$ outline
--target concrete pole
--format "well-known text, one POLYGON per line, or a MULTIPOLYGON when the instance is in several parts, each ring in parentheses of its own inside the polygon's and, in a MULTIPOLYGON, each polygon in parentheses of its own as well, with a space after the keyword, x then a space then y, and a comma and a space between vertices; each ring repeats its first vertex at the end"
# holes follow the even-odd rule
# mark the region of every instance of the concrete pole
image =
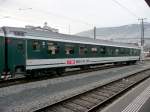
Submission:
POLYGON ((96 27, 94 25, 94 41, 96 38, 96 27))
POLYGON ((144 62, 144 56, 145 58, 144 53, 144 20, 147 18, 138 19, 141 21, 141 48, 140 61, 143 62, 144 62))

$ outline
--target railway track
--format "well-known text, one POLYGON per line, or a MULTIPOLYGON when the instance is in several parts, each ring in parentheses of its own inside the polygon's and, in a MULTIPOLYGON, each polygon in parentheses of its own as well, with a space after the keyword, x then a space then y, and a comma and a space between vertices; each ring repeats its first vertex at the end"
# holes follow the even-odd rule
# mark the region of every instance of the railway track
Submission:
POLYGON ((92 112, 99 111, 102 109, 111 102, 115 100, 117 98, 122 95, 133 87, 137 85, 141 82, 145 80, 150 77, 150 69, 149 69, 129 76, 110 83, 108 84, 94 89, 78 95, 63 101, 57 103, 39 110, 35 112, 92 112))
POLYGON ((24 78, 26 77, 15 79, 5 80, 1 80, 0 83, 0 88, 6 87, 14 85, 22 84, 32 82, 40 81, 54 78, 63 77, 74 75, 78 74, 91 72, 101 70, 113 68, 118 67, 122 67, 127 65, 117 65, 109 64, 111 65, 106 65, 98 66, 96 67, 83 70, 78 70, 70 71, 66 72, 60 76, 56 75, 57 74, 48 75, 40 77, 32 78, 24 78))

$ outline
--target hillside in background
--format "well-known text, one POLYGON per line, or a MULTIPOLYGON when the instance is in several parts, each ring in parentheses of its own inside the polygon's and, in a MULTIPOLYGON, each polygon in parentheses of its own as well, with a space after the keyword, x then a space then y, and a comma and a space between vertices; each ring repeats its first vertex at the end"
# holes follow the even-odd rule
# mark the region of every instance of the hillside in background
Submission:
MULTIPOLYGON (((119 42, 130 43, 140 43, 141 31, 140 25, 138 24, 129 24, 131 25, 126 25, 117 27, 113 27, 99 28, 96 29, 96 36, 97 34, 96 38, 99 39, 110 40, 119 42)), ((150 23, 144 23, 145 33, 145 39, 146 49, 149 49, 150 47, 150 23)), ((82 36, 89 37, 93 38, 93 30, 88 30, 90 31, 86 31, 78 33, 77 35, 82 36)))

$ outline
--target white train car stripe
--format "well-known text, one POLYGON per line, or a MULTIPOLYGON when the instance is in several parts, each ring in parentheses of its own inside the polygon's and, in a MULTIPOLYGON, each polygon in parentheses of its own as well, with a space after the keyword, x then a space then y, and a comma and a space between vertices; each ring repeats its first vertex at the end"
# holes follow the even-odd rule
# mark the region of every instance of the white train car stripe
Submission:
POLYGON ((103 58, 105 57, 97 58, 70 58, 66 59, 68 58, 64 59, 28 59, 26 62, 26 69, 32 69, 47 68, 56 67, 71 66, 81 65, 92 64, 104 63, 124 61, 133 60, 138 60, 139 58, 139 56, 132 56, 128 57, 107 57, 103 58))

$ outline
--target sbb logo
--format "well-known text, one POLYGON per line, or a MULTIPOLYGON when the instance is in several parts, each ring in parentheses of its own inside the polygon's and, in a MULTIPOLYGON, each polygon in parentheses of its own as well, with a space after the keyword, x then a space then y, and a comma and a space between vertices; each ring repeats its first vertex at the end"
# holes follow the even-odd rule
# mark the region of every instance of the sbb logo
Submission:
POLYGON ((75 60, 67 60, 67 64, 76 64, 75 60))

